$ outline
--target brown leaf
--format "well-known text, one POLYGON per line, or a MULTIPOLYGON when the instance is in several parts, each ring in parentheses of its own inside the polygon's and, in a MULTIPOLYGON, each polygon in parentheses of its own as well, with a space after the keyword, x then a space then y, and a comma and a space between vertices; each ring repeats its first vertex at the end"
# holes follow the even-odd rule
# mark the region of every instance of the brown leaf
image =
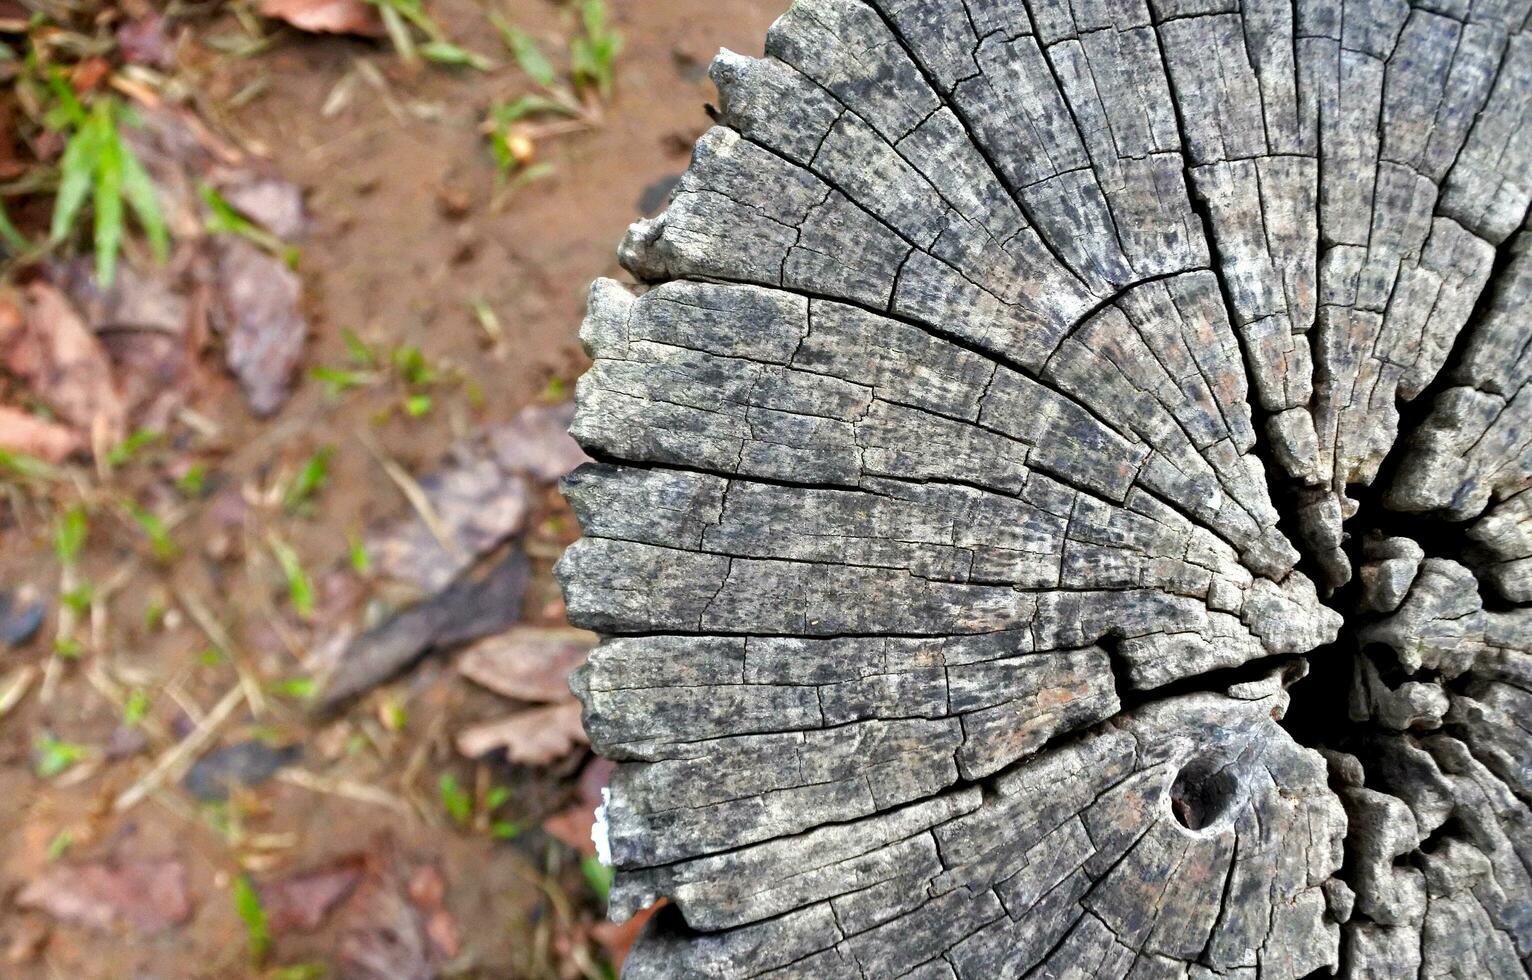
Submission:
POLYGON ((49 924, 41 916, 20 916, 12 929, 5 956, 6 962, 18 966, 30 963, 37 959, 48 942, 51 932, 49 924))
POLYGON ((518 627, 505 633, 482 640, 466 651, 459 663, 459 671, 468 679, 505 697, 526 701, 551 703, 564 701, 570 696, 569 673, 584 663, 595 642, 595 635, 582 630, 518 627))
POLYGON ((0 364, 27 384, 34 394, 66 422, 91 435, 94 444, 113 444, 121 439, 125 425, 125 407, 113 380, 109 359, 97 338, 85 325, 65 296, 52 286, 37 281, 27 288, 22 308, 9 298, 0 299, 0 364))
POLYGON ((151 330, 115 330, 102 333, 99 338, 110 357, 130 415, 140 428, 163 429, 167 420, 195 391, 194 381, 201 375, 201 368, 183 338, 151 330))
POLYGON ((424 931, 433 946, 440 955, 448 959, 456 957, 462 948, 455 921, 445 906, 447 884, 439 869, 433 864, 424 864, 415 868, 410 875, 407 886, 407 892, 411 901, 424 915, 424 931))
POLYGON ((346 980, 436 980, 440 960, 456 955, 442 945, 457 946, 456 928, 444 904, 446 884, 433 864, 410 866, 398 854, 394 842, 386 840, 375 851, 380 852, 353 900, 346 904, 344 933, 339 943, 340 976, 346 980))
POLYGON ((146 273, 126 264, 119 266, 112 286, 103 288, 95 274, 93 261, 83 258, 51 266, 49 275, 66 293, 94 332, 113 330, 146 330, 178 335, 186 330, 189 307, 187 299, 174 289, 168 267, 160 267, 146 273))
POLYGON ((574 415, 573 402, 556 406, 528 406, 510 421, 491 429, 489 436, 494 452, 502 467, 509 472, 524 472, 541 482, 552 483, 590 459, 567 432, 574 415))
POLYGON ((654 904, 642 910, 621 925, 606 921, 594 924, 591 929, 591 936, 605 948, 614 971, 620 974, 622 966, 634 943, 650 919, 667 904, 667 900, 662 898, 654 904))
POLYGON ((504 473, 494 461, 462 450, 459 460, 419 481, 420 487, 442 526, 437 529, 452 547, 446 548, 419 514, 413 513, 369 538, 369 551, 378 570, 387 577, 411 583, 428 592, 437 592, 454 580, 480 556, 495 547, 522 528, 529 508, 529 496, 524 479, 504 473))
POLYGON ((411 901, 423 911, 431 911, 442 907, 445 900, 446 890, 446 883, 439 869, 431 864, 422 864, 411 872, 407 885, 407 891, 411 901))
POLYGON ((597 852, 592 836, 594 824, 594 809, 583 805, 578 805, 556 813, 544 820, 541 826, 544 832, 557 839, 572 849, 586 856, 595 856, 597 852))
POLYGON ((580 797, 592 810, 603 802, 603 790, 609 787, 616 765, 612 760, 597 755, 582 769, 578 782, 580 797))
POLYGON ((0 449, 35 457, 54 463, 61 461, 81 448, 81 442, 77 433, 68 428, 9 407, 0 406, 0 449))
POLYGON ((320 928, 331 911, 350 896, 362 879, 365 871, 365 858, 359 855, 351 855, 325 866, 264 884, 260 888, 261 901, 271 930, 275 935, 290 931, 311 932, 320 928))
POLYGON ((461 950, 460 936, 454 919, 446 909, 439 909, 429 915, 425 923, 426 935, 438 952, 447 959, 455 958, 461 950))
POLYGON ((238 169, 220 182, 218 189, 225 201, 246 217, 260 225, 281 239, 291 242, 303 238, 308 226, 308 217, 301 190, 295 185, 281 178, 247 169, 238 169))
POLYGON ((339 944, 341 967, 340 975, 347 980, 434 980, 437 976, 434 951, 420 913, 392 880, 370 881, 353 906, 350 925, 339 944))
POLYGON ((124 925, 144 934, 154 934, 189 921, 192 912, 184 866, 177 860, 102 862, 52 865, 24 886, 14 902, 19 907, 41 911, 63 921, 106 931, 124 925))
POLYGON ((228 239, 221 243, 217 265, 221 297, 214 321, 225 337, 227 365, 239 381, 255 414, 268 415, 278 410, 289 396, 292 377, 302 355, 309 327, 299 308, 301 285, 296 275, 281 261, 243 239, 228 239))
POLYGON ((498 749, 504 749, 506 758, 511 762, 531 766, 548 765, 563 757, 576 748, 589 743, 581 722, 581 704, 571 698, 566 702, 548 707, 530 710, 490 723, 469 727, 458 734, 455 745, 463 755, 476 758, 498 749))
POLYGON ((111 65, 105 58, 97 56, 84 59, 76 64, 70 74, 71 86, 77 94, 84 94, 97 88, 111 73, 111 65))
POLYGON ((383 681, 429 651, 449 649, 509 629, 518 619, 529 573, 527 558, 518 550, 513 550, 484 577, 456 582, 438 594, 407 609, 356 638, 347 647, 326 684, 319 703, 330 707, 383 681))
POLYGON ((260 11, 261 15, 281 19, 303 31, 325 33, 344 33, 377 36, 382 33, 382 27, 374 7, 363 0, 261 0, 260 11))
POLYGON ((543 830, 584 855, 595 856, 596 848, 592 836, 596 809, 603 801, 603 789, 609 786, 615 764, 610 760, 597 756, 585 765, 578 780, 579 803, 548 818, 542 825, 543 830))
POLYGON ((116 35, 119 48, 128 63, 160 68, 170 68, 174 60, 172 47, 167 36, 165 17, 155 12, 151 11, 141 18, 126 21, 117 28, 116 35))

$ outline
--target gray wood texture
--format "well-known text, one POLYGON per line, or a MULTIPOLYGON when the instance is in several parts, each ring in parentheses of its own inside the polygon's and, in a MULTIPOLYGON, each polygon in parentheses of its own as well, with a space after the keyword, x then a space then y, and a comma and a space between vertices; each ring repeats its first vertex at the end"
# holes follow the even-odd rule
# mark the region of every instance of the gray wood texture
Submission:
POLYGON ((586 533, 559 564, 571 620, 605 637, 574 681, 595 750, 619 761, 606 810, 617 920, 668 897, 629 959, 628 977, 1066 978, 1527 977, 1532 970, 1532 606, 1532 250, 1525 224, 1532 193, 1532 0, 799 0, 769 31, 764 59, 719 54, 717 115, 662 216, 635 223, 618 253, 633 283, 596 282, 581 335, 592 356, 571 430, 594 459, 564 483, 586 533))

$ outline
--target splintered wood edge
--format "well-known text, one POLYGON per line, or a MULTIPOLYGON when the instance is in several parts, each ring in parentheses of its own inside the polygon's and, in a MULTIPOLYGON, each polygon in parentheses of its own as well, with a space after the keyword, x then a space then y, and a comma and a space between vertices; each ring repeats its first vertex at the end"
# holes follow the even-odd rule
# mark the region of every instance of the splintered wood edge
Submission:
POLYGON ((771 28, 762 60, 723 52, 712 65, 720 106, 665 214, 633 225, 618 255, 640 286, 596 282, 581 336, 593 357, 571 431, 594 459, 564 483, 586 534, 559 563, 571 620, 604 636, 574 681, 593 746, 618 763, 603 819, 615 919, 668 897, 628 960, 627 977, 1096 977, 1526 976, 1532 955, 1532 557, 1532 346, 1523 316, 1532 274, 1523 227, 1532 190, 1532 43, 1526 2, 1253 2, 999 3, 989 0, 800 0, 771 28))

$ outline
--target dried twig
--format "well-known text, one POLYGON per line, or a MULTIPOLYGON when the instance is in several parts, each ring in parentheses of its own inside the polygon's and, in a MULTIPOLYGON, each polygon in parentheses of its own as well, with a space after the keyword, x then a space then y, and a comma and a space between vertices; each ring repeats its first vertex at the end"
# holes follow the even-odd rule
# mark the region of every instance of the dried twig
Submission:
POLYGON ((7 716, 25 697, 35 680, 38 672, 34 665, 24 665, 9 673, 5 681, 0 686, 0 718, 7 716))
POLYGON ((276 779, 313 792, 337 796, 383 807, 403 815, 410 815, 412 811, 406 802, 394 794, 375 786, 351 780, 324 777, 302 769, 286 769, 277 774, 276 779))
POLYGON ((466 557, 421 487, 398 463, 388 456, 372 435, 364 430, 357 430, 357 439, 396 485, 421 518, 432 535, 449 554, 461 558, 466 557))
POLYGON ((222 725, 245 699, 244 684, 235 684, 184 739, 161 755, 147 773, 116 798, 113 804, 114 812, 123 812, 136 805, 162 785, 167 778, 171 778, 209 743, 222 725))
POLYGON ((214 646, 231 658, 252 711, 258 718, 266 712, 265 698, 259 682, 244 662, 229 634, 204 603, 196 595, 185 589, 177 588, 176 595, 179 602, 214 646))

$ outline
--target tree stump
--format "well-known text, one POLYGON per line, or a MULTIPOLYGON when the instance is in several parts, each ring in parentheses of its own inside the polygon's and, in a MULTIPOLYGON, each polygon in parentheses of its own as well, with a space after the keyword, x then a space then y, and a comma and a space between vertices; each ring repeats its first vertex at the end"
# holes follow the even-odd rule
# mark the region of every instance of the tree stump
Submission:
POLYGON ((597 751, 618 760, 607 812, 615 918, 667 897, 626 970, 629 977, 1308 977, 1525 977, 1532 964, 1532 347, 1532 257, 1524 224, 1532 191, 1532 36, 1521 0, 801 0, 770 29, 764 60, 723 52, 711 67, 720 105, 664 215, 634 225, 619 253, 639 287, 597 282, 581 334, 592 354, 572 431, 596 460, 566 481, 585 533, 560 564, 571 619, 606 636, 575 681, 597 751))

